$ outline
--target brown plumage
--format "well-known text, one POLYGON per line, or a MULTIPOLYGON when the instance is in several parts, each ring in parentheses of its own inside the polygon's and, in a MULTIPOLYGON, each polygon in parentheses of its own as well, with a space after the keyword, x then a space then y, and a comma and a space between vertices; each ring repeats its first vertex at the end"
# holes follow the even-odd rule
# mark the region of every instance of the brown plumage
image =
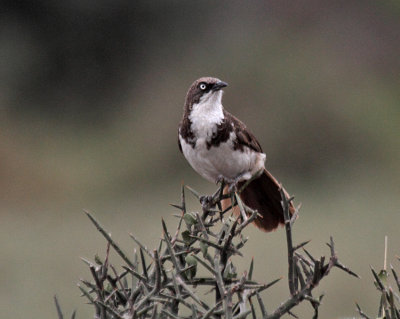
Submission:
MULTIPOLYGON (((284 219, 283 210, 281 204, 281 199, 280 186, 277 180, 265 168, 264 171, 259 177, 255 179, 244 189, 240 195, 240 197, 244 204, 253 209, 257 210, 262 217, 257 218, 254 223, 260 229, 267 232, 274 230, 280 225, 284 225, 284 219)), ((223 209, 227 208, 230 204, 230 198, 222 202, 223 209)), ((294 215, 295 210, 294 206, 291 203, 289 209, 290 215, 294 215)), ((238 215, 240 214, 238 206, 234 207, 234 213, 238 215)), ((241 182, 237 184, 239 189, 245 182, 241 182)), ((225 186, 224 193, 228 193, 228 187, 225 186)), ((287 199, 290 195, 284 190, 287 199)))

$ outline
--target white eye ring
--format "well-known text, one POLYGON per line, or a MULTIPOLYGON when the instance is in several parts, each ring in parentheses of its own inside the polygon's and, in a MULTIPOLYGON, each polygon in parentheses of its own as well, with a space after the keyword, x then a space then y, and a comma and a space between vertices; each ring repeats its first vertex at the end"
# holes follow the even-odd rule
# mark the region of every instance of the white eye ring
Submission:
POLYGON ((199 87, 200 87, 201 90, 205 90, 206 89, 206 85, 203 83, 201 83, 199 87))

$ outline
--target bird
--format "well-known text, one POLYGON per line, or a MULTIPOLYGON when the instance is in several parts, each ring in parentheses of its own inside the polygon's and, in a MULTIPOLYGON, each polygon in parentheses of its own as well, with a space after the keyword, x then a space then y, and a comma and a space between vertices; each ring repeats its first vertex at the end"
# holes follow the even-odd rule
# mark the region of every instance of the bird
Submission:
MULTIPOLYGON (((258 210, 258 216, 253 223, 264 232, 269 232, 284 224, 284 215, 281 203, 281 186, 277 180, 265 167, 266 156, 256 138, 244 123, 224 109, 222 102, 223 89, 229 85, 225 82, 215 77, 202 77, 193 82, 187 92, 184 105, 183 115, 178 127, 178 142, 179 148, 188 162, 197 173, 207 180, 214 183, 224 182, 224 193, 237 189, 244 185, 246 181, 251 180, 239 195, 244 204, 254 210, 258 210)), ((293 205, 290 201, 289 211, 292 216, 295 210, 293 205)), ((288 193, 283 189, 285 196, 289 198, 288 193)))

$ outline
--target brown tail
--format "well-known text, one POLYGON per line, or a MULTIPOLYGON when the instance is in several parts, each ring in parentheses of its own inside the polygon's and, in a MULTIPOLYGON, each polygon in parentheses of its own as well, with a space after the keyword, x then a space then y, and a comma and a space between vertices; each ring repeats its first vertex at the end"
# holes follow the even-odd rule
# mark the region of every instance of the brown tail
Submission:
MULTIPOLYGON (((280 187, 278 181, 264 168, 264 172, 257 178, 252 181, 242 192, 240 196, 245 205, 246 205, 253 209, 257 210, 262 217, 257 218, 254 223, 258 227, 262 230, 268 232, 277 228, 280 224, 284 224, 284 219, 283 210, 281 204, 281 200, 280 187)), ((290 203, 290 214, 292 215, 295 210, 294 206, 290 203)), ((228 201, 223 202, 223 206, 227 207, 231 203, 228 201)), ((239 208, 235 207, 234 212, 239 214, 239 208)), ((239 189, 244 182, 237 184, 239 189)), ((289 197, 288 193, 284 190, 286 196, 289 197)), ((227 193, 227 186, 223 191, 227 193)))

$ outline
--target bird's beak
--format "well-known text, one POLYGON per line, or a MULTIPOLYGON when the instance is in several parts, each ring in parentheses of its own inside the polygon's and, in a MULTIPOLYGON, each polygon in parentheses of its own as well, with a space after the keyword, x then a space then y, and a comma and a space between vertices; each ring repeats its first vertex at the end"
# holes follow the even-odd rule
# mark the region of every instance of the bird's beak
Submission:
POLYGON ((212 86, 212 91, 217 91, 222 89, 223 88, 228 86, 229 85, 225 82, 221 81, 217 82, 212 86))

